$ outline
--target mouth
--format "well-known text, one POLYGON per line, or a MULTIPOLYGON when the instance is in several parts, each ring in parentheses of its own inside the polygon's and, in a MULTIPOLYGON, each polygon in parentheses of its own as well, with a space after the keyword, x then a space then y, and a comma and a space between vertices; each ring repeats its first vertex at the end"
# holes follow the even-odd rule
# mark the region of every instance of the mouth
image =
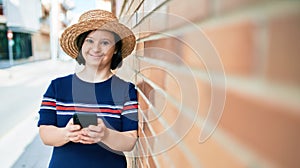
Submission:
POLYGON ((89 54, 90 57, 99 58, 103 57, 105 55, 103 54, 99 55, 89 54))

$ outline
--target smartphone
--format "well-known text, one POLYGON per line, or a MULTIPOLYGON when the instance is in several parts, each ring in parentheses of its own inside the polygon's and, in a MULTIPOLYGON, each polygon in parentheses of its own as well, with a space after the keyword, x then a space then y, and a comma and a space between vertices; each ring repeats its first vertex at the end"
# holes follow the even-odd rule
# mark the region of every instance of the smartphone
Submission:
POLYGON ((73 116, 73 123, 76 124, 80 125, 82 129, 83 128, 88 127, 90 125, 97 125, 97 114, 93 113, 74 113, 73 116))

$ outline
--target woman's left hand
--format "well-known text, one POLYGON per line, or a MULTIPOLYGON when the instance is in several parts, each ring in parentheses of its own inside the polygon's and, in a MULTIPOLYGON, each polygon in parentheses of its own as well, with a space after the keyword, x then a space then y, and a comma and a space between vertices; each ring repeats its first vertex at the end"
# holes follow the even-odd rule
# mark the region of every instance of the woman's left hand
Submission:
POLYGON ((108 129, 105 125, 103 121, 103 120, 98 118, 98 124, 97 126, 93 125, 88 126, 87 128, 84 128, 80 131, 82 131, 81 138, 80 142, 84 144, 91 144, 101 142, 104 137, 107 136, 108 129))

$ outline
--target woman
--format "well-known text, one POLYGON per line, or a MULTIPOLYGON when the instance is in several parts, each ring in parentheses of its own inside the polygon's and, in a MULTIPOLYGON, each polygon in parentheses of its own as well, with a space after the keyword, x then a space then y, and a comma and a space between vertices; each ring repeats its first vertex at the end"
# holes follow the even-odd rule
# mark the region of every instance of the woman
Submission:
POLYGON ((63 33, 60 40, 60 44, 63 50, 80 64, 84 65, 83 70, 79 72, 55 79, 51 83, 43 97, 42 104, 39 112, 40 118, 38 123, 40 136, 45 145, 49 145, 54 147, 49 167, 54 168, 70 167, 75 168, 92 167, 126 167, 126 159, 122 152, 132 150, 137 140, 138 117, 137 110, 138 106, 137 101, 137 94, 134 85, 121 79, 111 72, 121 65, 123 59, 133 51, 135 44, 135 37, 130 29, 118 22, 117 18, 112 13, 101 10, 91 10, 81 15, 79 22, 67 28, 63 33), (79 124, 74 124, 72 117, 77 112, 88 114, 97 114, 97 124, 81 128, 79 124))

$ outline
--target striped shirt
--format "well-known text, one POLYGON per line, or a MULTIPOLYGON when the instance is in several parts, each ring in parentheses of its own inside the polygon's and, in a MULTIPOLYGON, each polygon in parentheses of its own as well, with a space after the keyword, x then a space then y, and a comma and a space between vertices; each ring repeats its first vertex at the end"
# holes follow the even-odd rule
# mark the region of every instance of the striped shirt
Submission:
MULTIPOLYGON (((97 83, 91 83, 83 81, 76 76, 76 74, 72 74, 67 76, 55 79, 51 83, 43 97, 39 112, 40 116, 38 123, 38 126, 43 125, 53 125, 59 127, 65 127, 67 123, 72 117, 75 112, 92 113, 96 113, 98 117, 102 119, 107 127, 119 131, 124 131, 137 130, 138 126, 138 110, 137 93, 134 85, 121 79, 114 75, 109 79, 105 81, 97 83)), ((113 151, 103 144, 97 144, 87 145, 70 142, 60 147, 54 147, 49 167, 86 167, 88 164, 88 167, 126 167, 126 160, 121 152, 113 151)))

